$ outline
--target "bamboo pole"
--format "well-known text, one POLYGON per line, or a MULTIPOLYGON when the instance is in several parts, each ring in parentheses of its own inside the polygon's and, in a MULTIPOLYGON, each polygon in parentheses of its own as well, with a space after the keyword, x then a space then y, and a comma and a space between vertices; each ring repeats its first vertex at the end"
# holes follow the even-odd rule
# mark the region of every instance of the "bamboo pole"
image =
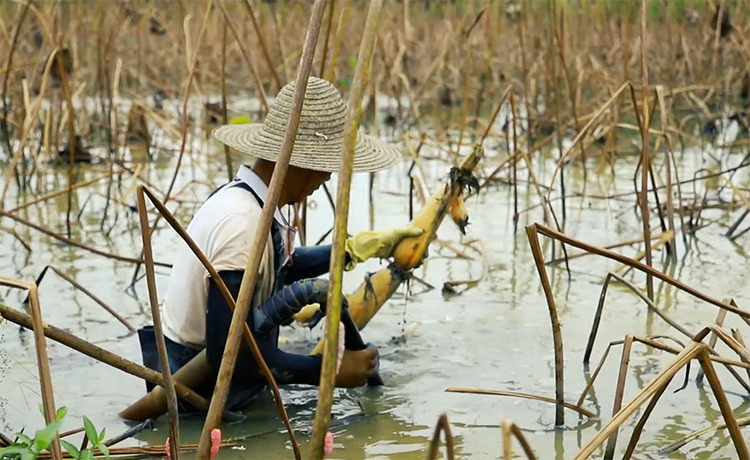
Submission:
MULTIPOLYGON (((326 0, 316 0, 314 5, 301 56, 294 97, 284 139, 269 187, 268 195, 263 207, 256 235, 252 247, 256 249, 251 253, 246 266, 232 319, 216 385, 199 443, 199 447, 196 458, 204 460, 209 458, 211 431, 218 426, 226 401, 239 349, 242 331, 250 306, 257 278, 258 271, 263 253, 261 249, 266 244, 274 212, 277 206, 292 152, 313 57, 325 7, 326 0)), ((298 445, 294 444, 295 457, 300 460, 301 456, 298 445)))
MULTIPOLYGON (((35 347, 40 380, 41 391, 45 420, 48 425, 56 420, 56 411, 54 401, 54 396, 45 339, 44 328, 38 294, 38 288, 36 284, 0 277, 0 285, 18 288, 28 290, 29 294, 29 303, 32 315, 32 327, 34 334, 35 347)), ((57 460, 62 458, 62 452, 59 440, 59 435, 56 433, 49 447, 53 459, 57 460)))
POLYGON ((330 262, 330 284, 328 294, 326 313, 326 327, 318 399, 309 454, 310 460, 319 460, 323 458, 324 439, 330 423, 333 392, 335 386, 338 336, 341 313, 343 270, 345 262, 345 247, 350 199, 350 187, 353 169, 359 122, 362 114, 361 103, 369 78, 372 56, 377 35, 378 21, 383 4, 382 0, 373 0, 370 4, 359 52, 353 83, 348 101, 340 166, 339 165, 335 224, 330 262))
POLYGON ((156 285, 151 236, 151 228, 149 224, 144 195, 142 193, 137 196, 138 211, 140 220, 142 240, 149 299, 154 329, 156 346, 160 365, 167 396, 167 401, 169 420, 169 444, 173 457, 178 460, 179 452, 179 413, 176 393, 170 367, 168 354, 163 333, 158 296, 156 290, 156 285))

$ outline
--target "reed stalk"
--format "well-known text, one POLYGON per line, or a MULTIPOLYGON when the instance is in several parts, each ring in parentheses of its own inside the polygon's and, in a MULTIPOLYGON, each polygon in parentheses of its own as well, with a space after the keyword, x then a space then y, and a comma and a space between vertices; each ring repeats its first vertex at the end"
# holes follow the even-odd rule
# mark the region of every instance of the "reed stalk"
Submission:
POLYGON ((245 0, 243 3, 247 11, 250 18, 263 55, 274 82, 279 90, 281 89, 283 85, 279 77, 269 53, 265 38, 260 28, 255 16, 252 5, 249 0, 245 0))
MULTIPOLYGON (((266 114, 269 110, 269 106, 263 85, 260 76, 256 67, 252 61, 249 53, 244 45, 244 41, 235 27, 228 12, 227 11, 223 1, 218 1, 218 4, 224 17, 225 24, 228 25, 243 56, 247 65, 251 71, 254 84, 264 112, 266 114)), ((252 17, 252 11, 250 13, 252 17)))
MULTIPOLYGON (((23 225, 38 231, 52 238, 67 244, 101 256, 115 260, 138 264, 142 264, 144 259, 128 257, 110 253, 65 237, 57 234, 50 230, 39 225, 33 223, 25 219, 0 209, 0 215, 11 219, 23 225)), ((154 265, 165 267, 171 267, 171 264, 156 261, 154 265)))
MULTIPOLYGON (((503 396, 515 397, 523 399, 527 399, 555 404, 557 404, 557 400, 554 398, 550 398, 545 396, 513 391, 490 389, 478 389, 451 387, 444 390, 448 392, 477 394, 503 396)), ((581 415, 591 418, 598 418, 598 415, 581 406, 581 403, 576 404, 565 401, 563 403, 563 407, 579 413, 581 415)))
POLYGON ((340 6, 340 10, 331 57, 330 63, 328 67, 328 72, 325 79, 331 82, 335 81, 338 68, 338 60, 343 38, 344 29, 349 19, 348 18, 352 0, 341 0, 339 4, 340 6))
POLYGON ((556 402, 555 425, 560 426, 564 425, 564 368, 563 347, 561 327, 553 294, 544 263, 544 258, 537 234, 537 229, 536 224, 526 227, 527 235, 533 256, 546 298, 551 322, 554 346, 555 374, 555 394, 556 402))
POLYGON ((138 194, 137 198, 138 210, 140 221, 148 291, 158 356, 167 395, 167 399, 169 419, 169 443, 172 454, 176 460, 179 455, 179 411, 175 387, 170 367, 169 358, 163 333, 155 276, 153 254, 151 240, 151 228, 149 224, 145 201, 143 194, 138 194))
POLYGON ((48 269, 52 271, 59 276, 72 285, 72 286, 81 291, 104 309, 128 329, 132 334, 136 333, 136 330, 127 320, 114 310, 101 299, 65 273, 52 265, 46 265, 36 280, 36 285, 39 286, 48 269))
POLYGON ((685 292, 706 302, 728 311, 734 313, 742 318, 750 319, 750 312, 746 311, 734 306, 721 301, 691 287, 686 285, 664 273, 655 269, 652 267, 622 255, 606 249, 577 240, 547 227, 537 224, 533 224, 527 227, 527 233, 531 232, 533 234, 540 233, 548 237, 553 238, 570 245, 587 251, 609 259, 614 260, 649 274, 685 292))
MULTIPOLYGON (((226 81, 226 62, 227 30, 226 21, 222 29, 222 46, 221 69, 221 96, 222 118, 222 123, 227 125, 228 121, 227 94, 226 81)), ((232 165, 232 161, 230 152, 230 148, 226 145, 223 146, 227 170, 228 181, 232 181, 234 174, 234 169, 232 165)))
POLYGON ((338 183, 336 205, 336 214, 330 265, 330 282, 326 310, 326 332, 324 343, 318 400, 308 458, 315 460, 322 459, 325 437, 330 424, 332 403, 336 377, 339 328, 341 313, 343 274, 345 262, 345 244, 348 236, 347 229, 350 199, 350 189, 359 124, 362 114, 361 101, 369 81, 371 61, 378 30, 378 21, 383 4, 382 0, 374 0, 370 3, 357 61, 357 66, 347 104, 341 159, 338 174, 338 183))
MULTIPOLYGON (((650 119, 648 101, 648 93, 649 81, 647 59, 647 49, 646 45, 647 39, 646 16, 646 0, 641 0, 641 45, 642 99, 642 116, 643 120, 641 126, 642 150, 642 157, 641 161, 642 165, 641 186, 639 201, 641 212, 645 249, 646 264, 652 267, 652 258, 651 249, 648 192, 648 187, 651 159, 649 148, 649 133, 650 119)), ((646 276, 647 294, 650 300, 654 300, 653 278, 649 273, 646 276)), ((638 107, 633 107, 636 112, 638 107)))
POLYGON ((455 456, 455 451, 454 440, 451 432, 450 425, 446 414, 442 413, 439 417, 431 440, 427 458, 429 460, 437 460, 440 441, 440 436, 441 432, 445 434, 446 456, 447 460, 454 460, 455 456))
POLYGON ((535 460, 536 458, 530 445, 519 427, 515 423, 508 419, 507 419, 502 422, 503 450, 504 460, 511 460, 513 457, 511 446, 512 437, 515 437, 521 446, 526 456, 529 460, 535 460))
MULTIPOLYGON (((252 298, 263 253, 262 249, 267 242, 274 211, 277 207, 296 136, 305 92, 324 11, 326 0, 316 0, 314 4, 300 62, 293 101, 287 126, 279 157, 276 163, 269 187, 268 195, 263 207, 256 234, 244 273, 229 331, 224 353, 220 367, 217 382, 200 439, 197 459, 205 460, 209 458, 211 431, 218 426, 227 399, 229 387, 233 375, 242 333, 252 298)), ((295 457, 299 460, 301 456, 298 445, 293 442, 295 457)))
MULTIPOLYGON (((31 313, 31 324, 34 334, 34 338, 40 382, 44 417, 47 424, 54 422, 57 416, 56 413, 52 383, 44 331, 44 325, 41 312, 38 293, 38 289, 36 284, 0 277, 0 285, 18 288, 28 290, 29 294, 29 302, 31 313)), ((59 440, 59 436, 56 432, 49 448, 52 458, 56 460, 62 459, 62 452, 59 440)))
POLYGON ((0 95, 3 105, 2 118, 2 123, 0 124, 1 132, 9 158, 13 156, 13 151, 10 142, 10 134, 8 130, 8 110, 6 98, 8 91, 8 84, 12 69, 13 59, 18 43, 18 38, 30 6, 33 1, 27 0, 21 8, 18 19, 15 22, 15 28, 11 42, 8 51, 8 58, 4 70, 2 92, 0 95))

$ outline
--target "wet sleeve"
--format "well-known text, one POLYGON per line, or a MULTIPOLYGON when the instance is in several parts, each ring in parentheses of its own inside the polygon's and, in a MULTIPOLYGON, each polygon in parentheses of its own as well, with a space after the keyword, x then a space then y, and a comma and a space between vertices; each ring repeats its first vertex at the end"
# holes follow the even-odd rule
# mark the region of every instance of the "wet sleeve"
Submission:
MULTIPOLYGON (((258 331, 254 325, 254 316, 252 312, 248 316, 247 323, 265 361, 279 384, 303 384, 318 385, 322 359, 320 355, 299 355, 282 351, 277 346, 278 326, 268 330, 258 331)), ((215 371, 219 370, 233 313, 226 303, 216 283, 212 281, 209 288, 206 324, 206 350, 209 363, 215 371)), ((233 378, 244 383, 252 383, 265 382, 265 378, 260 371, 260 368, 244 338, 241 343, 233 378)), ((236 299, 244 272, 239 270, 219 272, 219 275, 225 283, 232 296, 236 299)))
MULTIPOLYGON (((314 278, 329 272, 330 265, 331 245, 319 245, 317 246, 307 246, 295 248, 290 264, 287 265, 284 272, 284 284, 290 284, 302 279, 314 278)), ((348 252, 345 257, 345 265, 349 263, 351 259, 348 252)))

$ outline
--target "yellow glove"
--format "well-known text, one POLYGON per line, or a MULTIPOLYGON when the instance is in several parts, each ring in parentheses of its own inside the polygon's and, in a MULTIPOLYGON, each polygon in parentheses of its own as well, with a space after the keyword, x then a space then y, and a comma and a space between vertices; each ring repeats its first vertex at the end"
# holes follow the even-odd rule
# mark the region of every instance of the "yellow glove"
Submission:
POLYGON ((312 303, 314 304, 309 304, 303 307, 300 311, 293 315, 293 319, 301 325, 306 326, 310 322, 313 317, 320 309, 320 303, 312 303))
POLYGON ((403 238, 410 237, 415 237, 421 235, 424 230, 413 226, 402 227, 376 231, 364 231, 347 240, 345 245, 346 251, 349 254, 350 260, 344 270, 352 270, 357 264, 373 257, 384 258, 389 258, 398 244, 403 238))

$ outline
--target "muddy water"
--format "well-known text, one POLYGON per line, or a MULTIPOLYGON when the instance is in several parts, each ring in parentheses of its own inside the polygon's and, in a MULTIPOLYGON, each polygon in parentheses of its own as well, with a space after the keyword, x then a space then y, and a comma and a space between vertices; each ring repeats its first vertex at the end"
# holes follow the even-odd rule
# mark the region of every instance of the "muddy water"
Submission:
MULTIPOLYGON (((523 228, 543 217, 537 203, 536 193, 524 183, 518 189, 520 214, 517 227, 513 222, 513 190, 502 182, 467 201, 472 220, 465 239, 482 238, 488 271, 481 283, 457 296, 445 297, 440 288, 445 281, 474 278, 483 272, 479 254, 460 245, 462 238, 449 220, 442 226, 439 238, 452 241, 475 259, 463 259, 443 248, 434 248, 417 275, 437 289, 412 283, 409 296, 403 288, 364 331, 365 339, 379 346, 384 389, 337 390, 333 416, 349 421, 333 429, 337 446, 332 458, 423 458, 439 413, 448 413, 460 458, 499 458, 502 450, 499 424, 508 417, 521 427, 539 458, 572 458, 611 415, 621 348, 614 349, 585 405, 603 420, 584 420, 567 411, 564 429, 555 429, 553 404, 505 397, 445 393, 447 387, 493 388, 554 396, 553 349, 547 308, 523 228)), ((150 322, 145 280, 129 290, 134 267, 68 247, 5 219, 33 249, 30 254, 7 233, 0 233, 0 276, 34 280, 47 263, 59 268, 98 295, 137 327, 150 322)), ((145 392, 141 381, 48 341, 56 404, 69 407, 65 429, 76 428, 84 414, 111 436, 128 428, 116 414, 145 392)), ((747 284, 749 235, 732 243, 722 235, 740 212, 705 210, 703 217, 709 226, 700 230, 688 249, 678 237, 678 262, 669 268, 675 277, 716 297, 734 297, 742 308, 750 304, 747 284)), ((549 268, 564 333, 566 399, 576 401, 587 381, 582 357, 604 275, 618 265, 592 256, 571 260, 571 280, 560 266, 549 268)), ((0 431, 10 434, 24 427, 28 434, 41 426, 39 389, 32 334, 6 322, 0 325, 0 431)), ((45 320, 130 359, 141 361, 136 337, 84 295, 50 272, 41 284, 40 294, 45 320)), ((658 458, 657 450, 694 430, 722 420, 708 385, 696 386, 694 366, 687 387, 678 393, 666 392, 647 424, 637 450, 638 458, 658 458)), ((587 197, 567 199, 566 233, 603 246, 637 237, 641 231, 633 194, 606 201, 587 197)), ((137 215, 117 205, 117 222, 108 238, 98 229, 107 194, 107 181, 74 193, 73 215, 82 210, 80 221, 73 224, 73 238, 114 253, 137 257, 141 247, 137 215)), ((353 188, 350 232, 405 224, 408 219, 406 168, 406 164, 375 177, 373 218, 368 210, 368 176, 357 176, 353 188)), ((268 393, 247 409, 247 421, 223 427, 224 436, 247 436, 242 449, 223 452, 221 458, 290 458, 286 434, 269 432, 282 427, 268 393)), ((632 335, 678 334, 648 312, 642 302, 620 286, 612 285, 592 361, 592 372, 608 342, 632 335)), ((226 179, 223 157, 213 145, 198 144, 195 154, 186 156, 176 190, 195 180, 180 196, 185 202, 170 205, 185 224, 214 185, 226 179)), ((693 333, 713 321, 718 310, 668 286, 657 284, 659 306, 693 333)), ((635 344, 627 377, 625 400, 630 400, 670 362, 670 356, 635 344)), ((608 173, 594 174, 599 160, 590 160, 587 196, 631 192, 636 158, 618 158, 615 179, 608 173)), ((669 458, 731 458, 735 456, 727 432, 703 436, 669 458)), ((316 389, 289 386, 282 392, 294 424, 309 425, 316 403, 316 389)), ((63 196, 18 213, 63 234, 67 200, 63 196)), ((694 150, 678 156, 682 179, 702 167, 717 168, 739 163, 741 154, 722 155, 722 165, 694 150)), ((312 199, 308 238, 315 240, 330 228, 333 216, 324 194, 318 192, 312 199)), ((165 189, 175 162, 173 151, 165 150, 143 168, 143 177, 165 189)), ((288 349, 307 351, 319 340, 321 330, 285 330, 288 349)), ((721 368, 719 374, 738 417, 750 412, 740 386, 721 368)), ((178 238, 170 230, 160 230, 154 235, 156 259, 169 262, 178 238)), ((143 433, 121 445, 163 443, 167 433, 165 420, 159 420, 154 431, 143 433)), ((346 275, 347 291, 354 290, 365 274, 382 266, 372 260, 346 275)), ((65 166, 42 175, 49 191, 67 186, 65 166)), ((572 165, 565 170, 567 191, 584 191, 581 170, 572 165)), ((182 442, 195 442, 200 431, 201 419, 182 420, 182 442)), ((442 161, 425 161, 422 166, 431 185, 448 169, 442 161)), ((536 176, 548 184, 554 163, 547 161, 534 164, 536 176)), ((0 300, 17 308, 23 295, 3 287, 0 300)), ((79 181, 107 171, 105 165, 82 169, 79 181)), ((490 170, 504 155, 491 148, 483 168, 490 170)), ((620 436, 619 449, 626 445, 637 418, 627 423, 620 436)), ((158 269, 159 293, 166 292, 168 270, 158 269)), ((739 186, 748 187, 747 175, 734 177, 739 186)), ((686 199, 704 190, 684 187, 686 199)), ((298 436, 305 449, 310 434, 304 431, 298 436)), ((671 390, 680 387, 684 371, 670 385, 671 390)), ((717 196, 717 183, 709 184, 709 197, 717 196)), ((633 256, 641 247, 627 247, 622 252, 633 256)), ((125 204, 134 205, 133 195, 121 198, 125 204)), ((628 275, 642 287, 642 275, 628 275)), ((663 268, 663 250, 654 257, 663 268)), ((12 196, 20 202, 29 198, 12 196)))

